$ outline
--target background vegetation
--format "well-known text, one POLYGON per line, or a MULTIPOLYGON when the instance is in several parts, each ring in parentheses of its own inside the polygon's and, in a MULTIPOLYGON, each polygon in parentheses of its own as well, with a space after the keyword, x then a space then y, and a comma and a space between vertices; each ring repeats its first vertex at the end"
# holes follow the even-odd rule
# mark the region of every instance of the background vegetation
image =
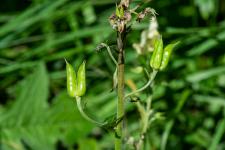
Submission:
MULTIPOLYGON (((106 59, 107 52, 103 50, 99 54, 95 50, 96 46, 103 41, 111 45, 115 44, 115 35, 108 22, 108 18, 115 8, 116 0, 2 0, 0 7, 0 150, 32 150, 75 149, 86 150, 113 149, 113 135, 104 130, 97 127, 83 119, 75 106, 75 100, 68 97, 66 90, 66 78, 64 57, 68 59, 74 66, 78 66, 83 59, 87 59, 87 93, 84 97, 88 113, 99 120, 103 120, 115 113, 116 102, 115 91, 111 92, 112 84, 113 64, 110 59, 106 59)), ((153 107, 155 111, 164 113, 165 119, 153 123, 148 133, 149 144, 152 149, 159 149, 167 143, 167 149, 220 150, 225 150, 225 49, 225 0, 152 0, 147 6, 154 8, 158 14, 159 30, 167 44, 174 40, 180 40, 181 43, 175 52, 167 70, 158 74, 156 79, 153 100, 153 107)), ((138 66, 148 67, 149 63, 142 58, 149 59, 149 55, 139 57, 131 45, 140 41, 140 32, 148 27, 148 18, 141 23, 134 26, 128 38, 126 53, 126 83, 135 83, 134 86, 139 87, 147 81, 144 72, 139 71, 138 66)), ((139 126, 137 119, 139 115, 133 103, 128 101, 126 120, 130 127, 128 132, 133 136, 137 136, 135 132, 139 126)), ((130 91, 130 87, 126 87, 126 91, 130 91)), ((145 94, 140 99, 144 100, 145 94)))

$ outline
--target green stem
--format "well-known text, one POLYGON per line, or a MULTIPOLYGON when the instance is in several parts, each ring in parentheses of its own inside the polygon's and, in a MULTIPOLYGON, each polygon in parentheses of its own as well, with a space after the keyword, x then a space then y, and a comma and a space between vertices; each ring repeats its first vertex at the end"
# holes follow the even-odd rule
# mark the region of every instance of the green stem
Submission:
POLYGON ((143 149, 143 144, 146 137, 145 138, 149 125, 149 116, 150 116, 152 112, 151 107, 151 95, 149 98, 148 96, 146 109, 139 103, 141 102, 137 102, 136 105, 138 108, 139 114, 140 112, 141 120, 141 130, 140 139, 139 139, 137 144, 136 146, 136 150, 140 150, 143 149))
POLYGON ((153 71, 149 80, 143 87, 137 90, 130 93, 125 96, 125 99, 131 96, 144 90, 152 84, 155 78, 158 71, 157 70, 153 70, 153 71))
MULTIPOLYGON (((118 82, 118 93, 117 110, 117 119, 118 119, 124 116, 125 112, 124 107, 124 53, 123 46, 124 43, 122 34, 125 34, 123 33, 119 33, 118 31, 117 42, 119 52, 118 57, 118 72, 117 76, 118 82)), ((115 131, 115 150, 120 150, 122 149, 123 133, 123 119, 121 122, 117 124, 115 131)))
POLYGON ((110 57, 117 67, 118 64, 116 60, 112 54, 110 47, 106 44, 105 43, 101 43, 102 46, 106 47, 107 50, 110 57))
POLYGON ((82 104, 81 101, 81 97, 76 97, 77 106, 79 111, 84 118, 88 121, 93 123, 99 126, 101 126, 105 125, 105 123, 101 123, 90 118, 83 110, 82 104))

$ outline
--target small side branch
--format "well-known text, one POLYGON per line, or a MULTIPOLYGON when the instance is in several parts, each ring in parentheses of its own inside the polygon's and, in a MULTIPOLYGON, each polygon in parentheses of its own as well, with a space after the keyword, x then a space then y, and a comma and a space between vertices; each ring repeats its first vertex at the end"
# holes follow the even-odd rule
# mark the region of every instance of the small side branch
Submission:
POLYGON ((106 44, 105 43, 101 43, 102 46, 106 47, 107 50, 110 57, 115 64, 117 67, 118 65, 118 64, 116 60, 112 54, 110 47, 106 44))
POLYGON ((130 93, 125 96, 125 99, 131 96, 144 90, 151 85, 155 78, 158 71, 157 70, 153 70, 153 71, 149 80, 143 87, 137 90, 130 93))
POLYGON ((97 121, 96 121, 88 116, 83 110, 82 104, 81 101, 81 97, 76 97, 77 106, 79 111, 81 114, 86 120, 95 124, 102 127, 103 125, 104 127, 105 123, 101 123, 97 121))

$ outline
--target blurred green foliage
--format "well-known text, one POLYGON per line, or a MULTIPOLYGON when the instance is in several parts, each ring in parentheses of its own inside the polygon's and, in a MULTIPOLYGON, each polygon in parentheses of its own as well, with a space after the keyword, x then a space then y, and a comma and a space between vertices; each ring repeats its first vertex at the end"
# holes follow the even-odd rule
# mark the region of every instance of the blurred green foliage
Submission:
MULTIPOLYGON (((73 149, 86 150, 113 149, 113 134, 96 127, 83 119, 78 112, 74 100, 68 97, 66 90, 66 78, 64 57, 68 59, 75 66, 81 63, 83 59, 87 59, 87 80, 88 84, 87 94, 84 98, 86 105, 86 111, 101 121, 114 114, 116 106, 116 91, 111 92, 114 67, 110 59, 106 59, 107 52, 103 50, 98 54, 95 49, 99 43, 106 42, 111 45, 115 45, 115 35, 108 22, 108 18, 115 8, 116 1, 112 0, 22 0, 2 0, 0 8, 0 108, 0 150, 32 150, 73 149)), ((225 1, 221 0, 152 0, 147 6, 154 8, 158 14, 159 29, 167 43, 177 40, 182 41, 175 52, 167 70, 158 74, 156 79, 153 100, 153 107, 155 111, 164 112, 165 118, 152 124, 148 133, 148 144, 151 149, 187 149, 200 150, 204 149, 215 150, 225 150, 225 44, 225 1)), ((126 79, 133 81, 138 88, 147 81, 144 72, 134 71, 137 66, 148 67, 149 55, 139 56, 132 47, 133 43, 139 41, 141 31, 147 28, 149 20, 147 19, 139 24, 134 25, 128 37, 126 52, 126 79)), ((137 120, 139 116, 133 103, 127 102, 127 113, 126 117, 130 135, 138 136, 139 125, 137 120)), ((147 95, 143 94, 139 97, 144 101, 147 95)), ((131 91, 127 86, 126 91, 131 91)), ((140 1, 134 0, 134 4, 140 1)), ((146 90, 146 94, 152 91, 146 90)))

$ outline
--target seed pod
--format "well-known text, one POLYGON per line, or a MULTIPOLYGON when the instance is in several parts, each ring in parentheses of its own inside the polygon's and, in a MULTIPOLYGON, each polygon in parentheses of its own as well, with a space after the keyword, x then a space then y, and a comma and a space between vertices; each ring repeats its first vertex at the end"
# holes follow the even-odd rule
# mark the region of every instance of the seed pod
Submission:
POLYGON ((172 52, 174 48, 178 43, 179 45, 179 41, 175 43, 172 43, 166 46, 164 50, 161 64, 160 69, 160 70, 164 70, 167 66, 172 52))
POLYGON ((163 55, 163 41, 161 37, 159 38, 161 39, 156 39, 155 43, 154 44, 154 50, 150 61, 150 65, 153 69, 158 70, 160 67, 163 55))
POLYGON ((77 73, 77 83, 76 96, 83 96, 85 94, 86 90, 86 76, 85 63, 86 63, 84 60, 83 62, 80 66, 77 73))
POLYGON ((69 95, 69 96, 74 97, 75 97, 76 87, 76 76, 75 71, 72 66, 73 65, 69 64, 65 59, 66 63, 66 67, 67 79, 67 91, 69 95))

